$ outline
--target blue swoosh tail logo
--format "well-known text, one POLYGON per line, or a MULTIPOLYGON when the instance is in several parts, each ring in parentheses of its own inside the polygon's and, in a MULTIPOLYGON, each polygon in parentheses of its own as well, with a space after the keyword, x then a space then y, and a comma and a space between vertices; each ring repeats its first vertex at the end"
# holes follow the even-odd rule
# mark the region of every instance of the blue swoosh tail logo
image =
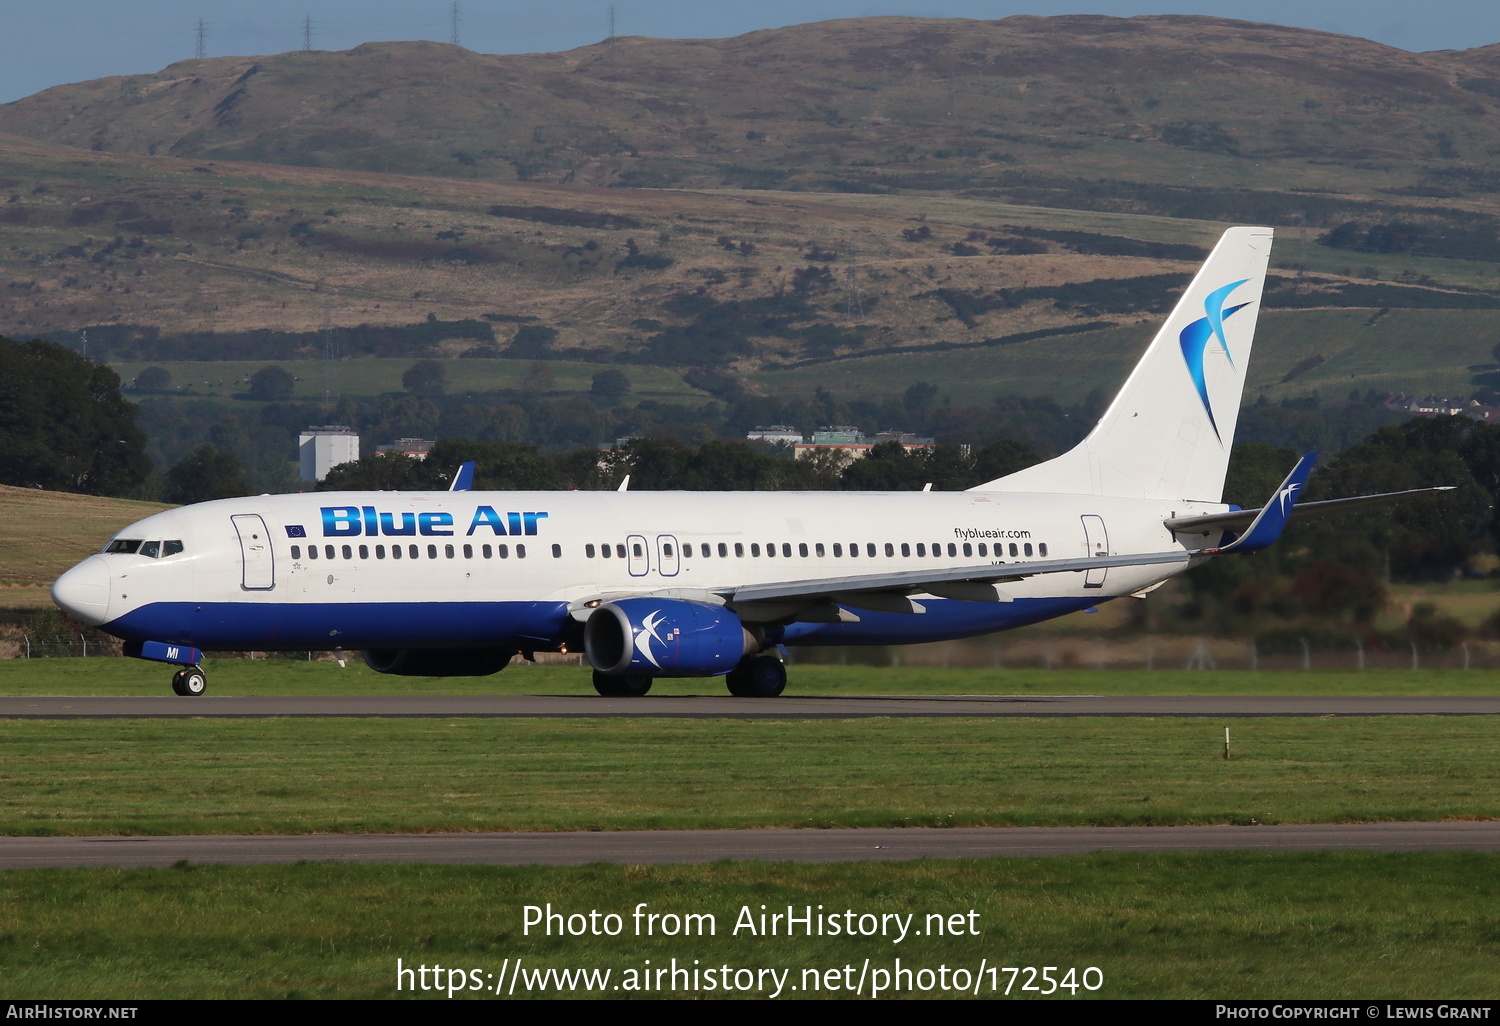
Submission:
POLYGON ((1224 321, 1251 303, 1244 303, 1225 309, 1224 302, 1233 291, 1251 279, 1242 279, 1214 290, 1205 300, 1205 317, 1195 320, 1181 331, 1179 341, 1184 360, 1201 402, 1216 435, 1222 440, 1212 408, 1206 384, 1205 359, 1209 341, 1216 338, 1231 367, 1236 366, 1224 332, 1224 321))

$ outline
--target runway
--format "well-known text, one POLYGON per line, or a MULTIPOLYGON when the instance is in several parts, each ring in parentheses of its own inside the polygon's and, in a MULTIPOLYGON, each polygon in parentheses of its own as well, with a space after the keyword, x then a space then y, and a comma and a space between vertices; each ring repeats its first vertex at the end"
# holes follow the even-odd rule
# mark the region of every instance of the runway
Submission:
POLYGON ((880 717, 1068 717, 1097 716, 1212 717, 1435 715, 1440 716, 1500 715, 1500 696, 1422 697, 1398 696, 1092 696, 1088 695, 1022 696, 788 696, 772 699, 747 699, 722 696, 673 696, 607 699, 595 696, 468 695, 310 696, 237 696, 182 698, 170 696, 94 697, 0 697, 0 719, 329 717, 428 718, 466 717, 521 718, 633 717, 726 719, 838 719, 880 717))
POLYGON ((1063 855, 1097 852, 1265 851, 1270 852, 1341 851, 1500 851, 1500 821, 1326 825, 1246 826, 897 829, 794 829, 455 834, 132 837, 0 837, 0 869, 48 867, 166 867, 183 860, 194 863, 236 865, 283 864, 304 861, 489 865, 678 864, 736 860, 820 863, 1063 855))

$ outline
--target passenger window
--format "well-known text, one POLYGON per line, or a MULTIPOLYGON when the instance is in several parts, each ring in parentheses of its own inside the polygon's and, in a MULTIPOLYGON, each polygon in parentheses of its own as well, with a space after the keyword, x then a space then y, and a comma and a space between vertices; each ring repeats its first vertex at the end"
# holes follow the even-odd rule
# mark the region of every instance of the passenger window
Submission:
POLYGON ((640 543, 632 543, 632 554, 634 558, 641 558, 643 555, 643 549, 640 543))
POLYGON ((818 558, 823 558, 825 555, 824 543, 815 543, 815 553, 818 558))
POLYGON ((970 557, 973 555, 971 543, 964 542, 963 547, 963 555, 966 557, 970 557))
POLYGON ((451 544, 445 544, 444 551, 445 556, 450 559, 455 558, 455 547, 451 544))
POLYGON ((743 543, 735 543, 734 548, 736 558, 744 558, 744 547, 743 543))
POLYGON ((561 558, 562 554, 562 548, 560 544, 553 543, 552 548, 552 554, 554 558, 561 558))
MULTIPOLYGON (((787 558, 790 558, 791 554, 791 543, 782 543, 782 555, 787 558)), ((803 553, 805 556, 805 545, 803 548, 803 553)))
POLYGON ((430 559, 434 559, 438 558, 437 547, 435 544, 429 543, 427 546, 427 557, 430 559))
POLYGON ((950 542, 947 546, 947 552, 948 556, 952 557, 957 555, 957 547, 955 543, 950 542))
POLYGON ((358 547, 359 555, 362 560, 365 560, 369 558, 369 550, 368 546, 363 544, 358 547))
POLYGON ((492 558, 493 552, 492 546, 489 544, 485 544, 481 546, 481 553, 483 558, 488 559, 492 558))
POLYGON ((876 545, 873 543, 866 543, 866 552, 867 556, 872 558, 877 555, 876 545))
POLYGON ((884 552, 887 557, 892 557, 895 553, 895 549, 893 544, 889 542, 884 544, 884 552))
POLYGON ((602 558, 610 558, 613 554, 612 548, 610 544, 607 543, 600 546, 600 553, 602 558))
POLYGON ((626 556, 624 544, 618 544, 615 546, 617 558, 625 558, 626 556))
POLYGON ((988 555, 986 543, 982 542, 978 544, 978 555, 981 557, 985 557, 988 555))
POLYGON ((463 554, 465 559, 472 559, 474 552, 472 544, 466 544, 463 547, 463 554))
POLYGON ((375 555, 378 560, 382 560, 386 558, 386 550, 384 544, 377 544, 375 547, 375 555))
POLYGON ((346 544, 341 546, 343 559, 349 560, 353 558, 353 552, 352 547, 346 544))
POLYGON ((916 554, 918 557, 922 557, 926 555, 926 550, 925 543, 916 543, 916 554))
POLYGON ((1028 542, 1024 544, 1024 552, 1025 556, 1030 557, 1033 555, 1033 548, 1032 544, 1028 542))
POLYGON ((1045 558, 1048 554, 1048 548, 1046 543, 1039 543, 1038 547, 1039 555, 1045 558))
POLYGON ((403 551, 401 546, 399 544, 391 546, 391 558, 398 560, 403 558, 403 551))
POLYGON ((843 556, 842 545, 841 543, 834 543, 832 547, 833 557, 840 558, 843 556))
MULTIPOLYGON (((711 557, 712 553, 712 545, 708 543, 702 543, 700 546, 700 555, 706 557, 711 557)), ((685 547, 687 555, 691 555, 692 547, 690 544, 685 547)))
POLYGON ((326 558, 331 559, 335 558, 335 547, 330 544, 324 545, 324 554, 326 558))
POLYGON ((522 559, 526 557, 526 549, 524 544, 517 543, 516 548, 516 555, 518 559, 522 559))
POLYGON ((168 540, 163 543, 162 556, 166 557, 178 554, 184 551, 184 546, 182 540, 168 540))
POLYGON ((507 559, 509 556, 509 549, 507 545, 503 544, 500 544, 496 546, 499 559, 507 559))
POLYGON ((595 557, 596 554, 595 545, 589 542, 585 547, 586 557, 591 559, 595 557))
POLYGON ((718 555, 721 557, 727 557, 728 554, 727 543, 718 543, 718 555))
POLYGON ((849 556, 852 558, 858 557, 860 553, 859 547, 857 543, 851 543, 849 547, 849 556))
MULTIPOLYGON (((682 555, 685 557, 691 557, 693 554, 693 547, 691 543, 684 543, 682 549, 682 555)), ((669 550, 667 554, 671 554, 669 550)), ((670 550, 670 545, 667 549, 670 550)))
POLYGON ((662 546, 663 556, 670 559, 673 555, 673 546, 670 544, 665 544, 662 546))
POLYGON ((760 547, 759 543, 751 543, 751 555, 754 557, 760 557, 760 547))
POLYGON ((911 555, 910 546, 908 543, 901 543, 901 555, 904 557, 908 557, 911 555))
POLYGON ((301 551, 300 546, 294 544, 290 548, 291 559, 298 560, 301 558, 301 551))
POLYGON ((1009 543, 1009 552, 1010 556, 1015 557, 1019 554, 1018 546, 1014 543, 1009 543))
POLYGON ((418 559, 420 556, 420 551, 418 545, 414 544, 410 544, 408 547, 408 554, 410 559, 418 559))
POLYGON ((307 551, 307 555, 309 559, 316 560, 319 554, 318 549, 316 545, 309 545, 307 551))

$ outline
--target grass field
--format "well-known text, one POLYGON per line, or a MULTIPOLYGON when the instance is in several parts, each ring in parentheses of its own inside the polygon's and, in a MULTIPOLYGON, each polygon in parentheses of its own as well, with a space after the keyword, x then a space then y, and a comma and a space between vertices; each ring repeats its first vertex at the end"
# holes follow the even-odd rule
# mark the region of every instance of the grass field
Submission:
POLYGON ((908 826, 1152 825, 1482 819, 1500 816, 1500 728, 1494 717, 1328 717, 1233 720, 1234 759, 1220 758, 1226 720, 1195 718, 753 720, 495 719, 38 720, 6 722, 0 758, 0 835, 291 833, 908 826))
MULTIPOLYGON (((288 867, 184 867, 162 870, 16 870, 0 875, 0 950, 6 966, 4 993, 9 998, 333 998, 449 1000, 445 989, 397 992, 396 968, 443 967, 442 982, 490 987, 519 957, 525 970, 594 968, 611 970, 598 996, 633 997, 630 974, 663 967, 789 970, 780 997, 846 997, 863 970, 929 970, 1042 965, 1100 969, 1102 998, 1464 998, 1493 999, 1500 901, 1495 856, 1459 854, 1223 854, 1117 855, 820 866, 746 863, 703 866, 592 866, 579 869, 308 864, 288 867), (979 936, 837 937, 762 937, 732 932, 742 908, 912 915, 919 930, 929 914, 962 914, 979 936), (561 913, 618 913, 624 928, 617 937, 550 937, 523 930, 524 905, 550 903, 561 913), (640 902, 656 913, 714 915, 715 934, 689 937, 635 936, 630 915, 640 902)), ((769 997, 776 984, 741 975, 743 997, 769 997)), ((899 997, 953 997, 916 977, 899 997)), ((509 997, 586 996, 522 984, 509 997)), ((724 991, 699 989, 653 992, 648 996, 723 997, 724 991)), ((1013 975, 997 975, 1001 992, 1013 975)))
MULTIPOLYGON (((1500 688, 1493 674, 1477 670, 1344 670, 1214 671, 1110 669, 987 669, 910 666, 847 666, 792 663, 787 695, 1080 694, 1110 695, 1187 694, 1300 695, 1494 695, 1500 688)), ((211 695, 434 695, 483 694, 595 695, 587 667, 515 664, 492 677, 419 678, 376 674, 351 652, 343 669, 332 662, 295 659, 211 659, 206 662, 211 695)), ((111 696, 167 694, 171 668, 162 664, 117 657, 0 660, 0 696, 111 696)), ((719 678, 657 679, 651 695, 725 695, 723 680, 719 678)))

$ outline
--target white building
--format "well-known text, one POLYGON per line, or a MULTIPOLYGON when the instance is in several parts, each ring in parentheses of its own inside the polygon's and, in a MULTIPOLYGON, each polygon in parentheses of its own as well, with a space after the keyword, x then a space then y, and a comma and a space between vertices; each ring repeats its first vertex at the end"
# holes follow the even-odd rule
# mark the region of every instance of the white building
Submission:
POLYGON ((300 478, 305 483, 314 483, 322 481, 333 467, 344 463, 357 461, 360 456, 359 435, 343 424, 308 428, 299 437, 300 478))

